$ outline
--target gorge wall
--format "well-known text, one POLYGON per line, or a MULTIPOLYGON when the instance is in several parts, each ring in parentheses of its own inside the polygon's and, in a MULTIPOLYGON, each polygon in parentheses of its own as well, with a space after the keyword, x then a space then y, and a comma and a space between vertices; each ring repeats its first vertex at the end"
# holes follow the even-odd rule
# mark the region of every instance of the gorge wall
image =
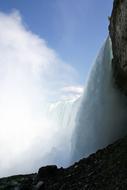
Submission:
POLYGON ((127 0, 115 0, 113 6, 112 14, 111 15, 110 19, 109 32, 111 39, 112 43, 113 57, 114 57, 112 61, 113 72, 115 81, 115 83, 120 90, 123 91, 127 96, 127 0))

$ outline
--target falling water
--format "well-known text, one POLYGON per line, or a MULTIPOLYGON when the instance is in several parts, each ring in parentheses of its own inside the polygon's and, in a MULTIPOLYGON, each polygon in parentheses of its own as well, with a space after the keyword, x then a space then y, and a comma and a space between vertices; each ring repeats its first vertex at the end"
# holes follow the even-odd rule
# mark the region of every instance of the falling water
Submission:
POLYGON ((101 49, 93 66, 89 75, 85 90, 82 98, 80 107, 79 111, 77 115, 76 124, 72 140, 72 160, 75 161, 85 156, 85 157, 94 152, 98 149, 102 148, 111 143, 117 139, 121 137, 127 133, 127 101, 125 97, 121 94, 119 90, 114 87, 111 62, 112 58, 112 51, 111 42, 109 38, 108 38, 101 49))

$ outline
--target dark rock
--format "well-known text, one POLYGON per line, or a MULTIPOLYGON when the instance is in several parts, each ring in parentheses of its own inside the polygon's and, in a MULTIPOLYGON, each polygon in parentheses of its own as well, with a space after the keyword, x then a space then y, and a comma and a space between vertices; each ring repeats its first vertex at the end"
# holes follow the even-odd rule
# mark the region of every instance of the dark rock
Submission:
POLYGON ((127 95, 127 0, 114 0, 112 15, 111 14, 110 20, 109 31, 112 43, 113 55, 112 65, 113 69, 114 80, 117 87, 127 95))
POLYGON ((34 189, 37 190, 41 190, 41 189, 45 190, 45 185, 43 181, 39 181, 35 186, 34 189))
POLYGON ((38 172, 37 178, 39 179, 43 179, 53 177, 56 175, 57 175, 58 171, 58 169, 56 165, 50 165, 52 166, 41 167, 38 172))

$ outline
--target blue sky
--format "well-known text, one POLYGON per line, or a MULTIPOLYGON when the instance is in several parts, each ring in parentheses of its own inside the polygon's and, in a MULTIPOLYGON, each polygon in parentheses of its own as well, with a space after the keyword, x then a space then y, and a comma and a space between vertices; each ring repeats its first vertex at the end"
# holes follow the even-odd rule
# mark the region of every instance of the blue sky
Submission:
POLYGON ((55 50, 61 59, 73 66, 79 74, 79 83, 83 84, 85 80, 91 65, 94 60, 101 45, 108 34, 108 16, 110 16, 112 7, 113 0, 78 0, 37 0, 39 1, 31 0, 9 0, 3 1, 1 0, 0 7, 0 11, 7 13, 15 9, 19 11, 22 17, 23 21, 29 30, 38 35, 42 38, 46 40, 48 46, 55 50))

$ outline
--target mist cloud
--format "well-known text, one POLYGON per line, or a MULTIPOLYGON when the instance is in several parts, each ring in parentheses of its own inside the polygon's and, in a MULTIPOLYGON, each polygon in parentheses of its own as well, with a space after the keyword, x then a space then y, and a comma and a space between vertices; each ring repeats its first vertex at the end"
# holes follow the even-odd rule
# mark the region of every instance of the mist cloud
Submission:
MULTIPOLYGON (((70 94, 69 85, 71 88, 71 97, 77 94, 75 87, 77 74, 74 68, 69 65, 64 63, 53 49, 49 48, 45 40, 34 34, 26 27, 22 20, 21 16, 18 11, 16 11, 9 14, 0 13, 0 148, 0 167, 1 169, 0 174, 1 176, 19 173, 19 172, 28 173, 37 168, 42 163, 48 163, 49 157, 54 150, 54 146, 58 143, 60 147, 64 143, 60 141, 60 136, 62 132, 58 133, 60 129, 58 129, 59 126, 46 115, 52 102, 66 97, 70 94), (59 137, 57 139, 55 134, 59 134, 59 137), (44 156, 46 161, 44 161, 44 156)), ((61 152, 62 148, 60 148, 60 154, 62 158, 61 152)), ((57 158, 58 163, 61 158, 57 158)), ((78 95, 80 89, 78 87, 78 95)), ((59 154, 55 154, 55 157, 59 154)), ((63 152, 65 151, 63 147, 63 152)))

